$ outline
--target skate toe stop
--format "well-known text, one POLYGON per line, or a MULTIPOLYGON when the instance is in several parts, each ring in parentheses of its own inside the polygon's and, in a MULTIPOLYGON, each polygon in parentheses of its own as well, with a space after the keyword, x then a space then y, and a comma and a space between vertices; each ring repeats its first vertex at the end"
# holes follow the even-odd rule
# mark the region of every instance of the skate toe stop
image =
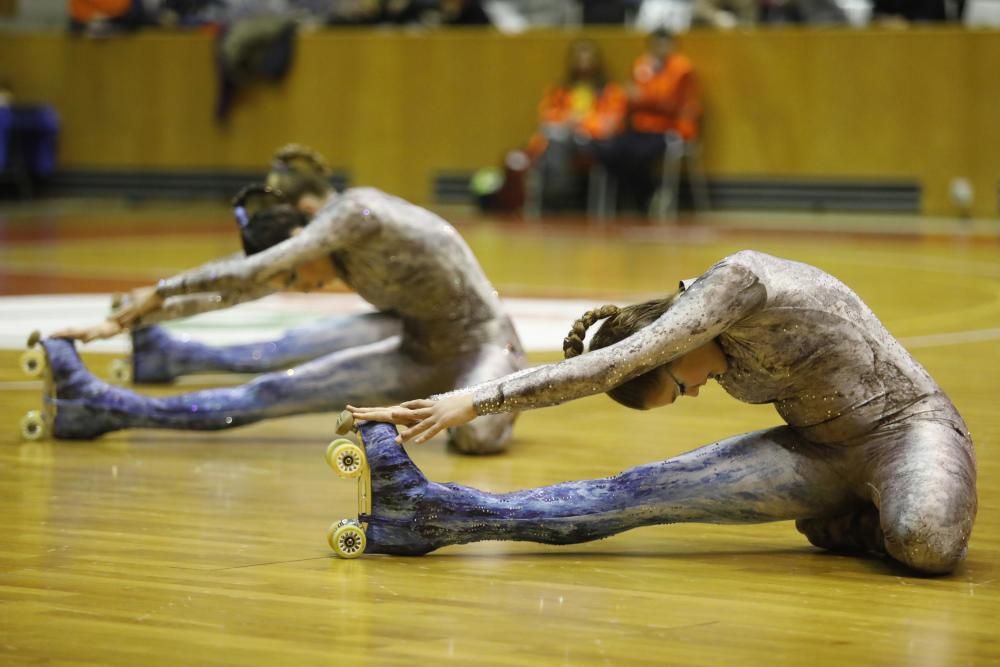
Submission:
POLYGON ((338 435, 345 435, 354 428, 354 419, 352 413, 346 410, 341 412, 337 419, 335 430, 338 435))

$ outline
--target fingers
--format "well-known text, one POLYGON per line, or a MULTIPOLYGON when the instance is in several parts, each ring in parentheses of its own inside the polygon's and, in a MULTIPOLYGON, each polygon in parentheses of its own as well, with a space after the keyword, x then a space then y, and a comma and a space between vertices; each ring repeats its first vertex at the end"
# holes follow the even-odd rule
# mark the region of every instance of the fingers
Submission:
POLYGON ((422 444, 428 441, 447 428, 446 424, 437 420, 434 421, 426 420, 419 425, 430 424, 428 428, 418 435, 413 440, 413 444, 422 444))
POLYGON ((346 407, 357 420, 385 422, 409 426, 417 423, 429 415, 429 409, 412 410, 401 406, 396 406, 380 408, 359 408, 351 406, 346 407))
POLYGON ((427 399, 420 399, 405 402, 397 406, 372 408, 368 407, 357 407, 349 405, 347 407, 356 420, 387 422, 403 426, 410 427, 401 430, 395 441, 401 444, 411 441, 416 444, 420 444, 429 440, 447 427, 447 421, 442 417, 434 414, 435 401, 427 399))
POLYGON ((109 319, 114 322, 120 327, 127 328, 131 326, 138 319, 139 315, 132 307, 127 307, 112 314, 109 319))
POLYGON ((73 327, 55 331, 49 336, 52 338, 61 338, 73 340, 79 340, 83 342, 87 342, 93 339, 89 330, 80 328, 71 328, 73 327))
POLYGON ((397 440, 399 443, 405 443, 412 440, 414 444, 420 444, 427 441, 431 436, 426 435, 428 431, 432 431, 432 435, 440 431, 444 427, 439 425, 439 420, 432 417, 429 417, 415 423, 412 427, 401 433, 397 440))
POLYGON ((79 337, 79 332, 74 329, 71 328, 67 329, 58 330, 52 333, 49 337, 56 338, 60 338, 75 339, 79 337))
POLYGON ((429 408, 433 406, 435 402, 431 400, 427 399, 417 399, 415 400, 407 401, 400 404, 400 407, 412 409, 429 408))
POLYGON ((348 408, 356 420, 374 421, 395 423, 393 412, 393 408, 349 408, 348 408))

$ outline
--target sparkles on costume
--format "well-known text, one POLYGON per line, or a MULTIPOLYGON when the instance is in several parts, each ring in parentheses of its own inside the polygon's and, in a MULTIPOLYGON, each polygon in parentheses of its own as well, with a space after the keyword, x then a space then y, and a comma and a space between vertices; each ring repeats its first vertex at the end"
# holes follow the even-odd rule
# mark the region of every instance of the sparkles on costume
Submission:
POLYGON ((564 544, 597 539, 640 526, 678 522, 749 523, 796 519, 798 528, 817 546, 837 550, 882 552, 920 572, 949 572, 964 556, 977 509, 974 453, 969 432, 958 412, 924 368, 894 339, 860 298, 844 284, 815 267, 745 250, 720 261, 698 279, 682 283, 682 293, 657 321, 615 344, 556 364, 534 367, 454 393, 471 393, 480 416, 543 407, 606 391, 715 339, 730 364, 718 381, 733 397, 748 403, 772 403, 787 424, 729 438, 662 462, 640 466, 606 479, 574 482, 507 494, 491 494, 453 484, 434 484, 423 478, 396 443, 393 427, 366 422, 372 483, 372 508, 368 523, 368 552, 422 554, 445 545, 484 540, 520 540, 564 544))
MULTIPOLYGON (((257 254, 216 261, 160 282, 157 290, 164 301, 161 308, 135 322, 136 327, 232 305, 271 293, 268 280, 305 262, 328 256, 341 279, 377 309, 377 313, 342 320, 329 336, 343 343, 344 348, 291 369, 262 375, 244 385, 153 399, 97 381, 83 368, 70 341, 49 340, 44 343, 54 380, 52 433, 59 438, 89 439, 110 431, 134 427, 214 430, 246 424, 271 417, 342 409, 346 403, 366 404, 392 402, 482 382, 525 367, 522 346, 496 292, 458 232, 435 214, 377 190, 359 187, 331 197, 301 234, 257 254)), ((452 430, 452 442, 459 450, 476 454, 497 451, 506 446, 516 414, 504 414, 481 425, 471 424, 452 430)), ((210 356, 217 352, 189 347, 184 354, 210 356)), ((171 341, 162 337, 157 342, 170 346, 171 341)))

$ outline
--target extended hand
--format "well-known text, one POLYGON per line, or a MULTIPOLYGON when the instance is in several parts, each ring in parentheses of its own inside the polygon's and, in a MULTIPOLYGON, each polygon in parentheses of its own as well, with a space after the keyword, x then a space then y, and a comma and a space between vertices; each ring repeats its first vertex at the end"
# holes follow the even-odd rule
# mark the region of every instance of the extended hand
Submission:
POLYGON ((142 317, 160 308, 163 302, 155 287, 143 287, 131 291, 126 299, 122 299, 122 305, 111 314, 111 318, 123 328, 130 328, 142 317))
POLYGON ((88 342, 94 340, 109 338, 121 333, 123 327, 113 320, 108 320, 100 324, 89 327, 74 327, 63 329, 52 334, 52 338, 66 338, 88 342))
POLYGON ((379 408, 370 408, 346 406, 356 420, 363 420, 387 422, 410 427, 401 431, 396 439, 400 444, 412 440, 416 445, 425 442, 447 428, 458 426, 469 422, 476 417, 472 396, 468 394, 459 394, 435 401, 423 399, 411 401, 395 406, 379 408))

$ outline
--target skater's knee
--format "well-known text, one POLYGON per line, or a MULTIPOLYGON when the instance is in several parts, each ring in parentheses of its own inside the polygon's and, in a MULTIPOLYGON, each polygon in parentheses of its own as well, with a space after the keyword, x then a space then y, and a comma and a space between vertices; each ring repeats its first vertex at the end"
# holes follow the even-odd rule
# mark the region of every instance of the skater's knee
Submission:
POLYGON ((506 415, 496 415, 490 417, 478 419, 470 423, 449 431, 449 446, 457 452, 470 455, 488 455, 500 453, 506 449, 512 434, 513 419, 506 415))
POLYGON ((914 513, 901 514, 889 522, 883 521, 886 550, 892 557, 918 572, 929 574, 945 574, 951 572, 965 557, 974 518, 973 514, 961 517, 954 521, 945 521, 931 514, 914 513))
POLYGON ((885 539, 885 549, 894 558, 917 571, 930 574, 950 573, 964 557, 977 512, 977 499, 974 477, 962 482, 962 475, 947 474, 929 478, 921 483, 911 483, 907 485, 888 484, 882 487, 880 495, 881 524, 885 539))

